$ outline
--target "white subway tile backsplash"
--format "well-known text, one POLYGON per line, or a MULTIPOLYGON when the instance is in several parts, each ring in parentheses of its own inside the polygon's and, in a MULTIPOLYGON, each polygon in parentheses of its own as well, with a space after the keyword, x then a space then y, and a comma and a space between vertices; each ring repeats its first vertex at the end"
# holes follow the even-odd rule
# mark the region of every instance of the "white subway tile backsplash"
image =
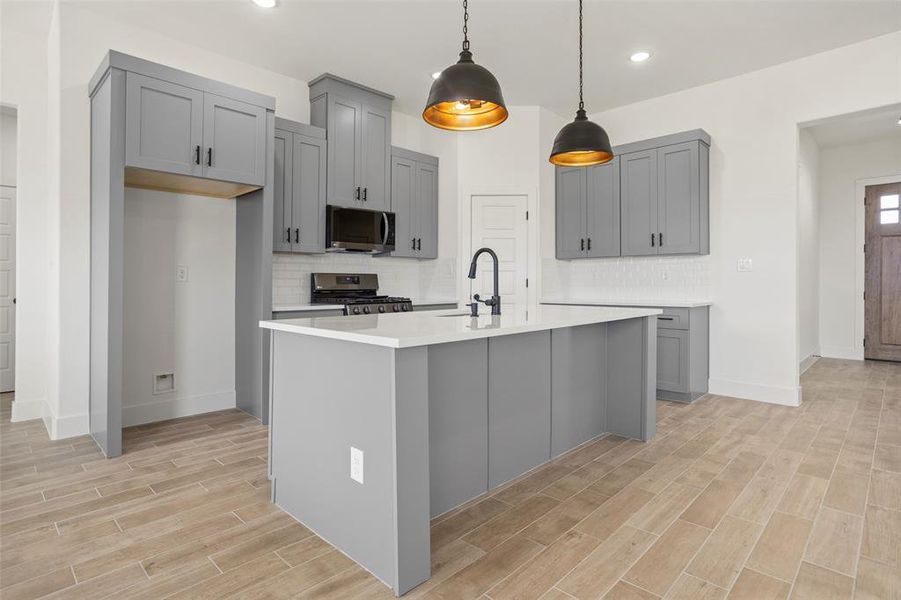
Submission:
POLYGON ((310 301, 310 274, 314 272, 346 272, 375 273, 379 275, 380 291, 386 294, 411 297, 415 301, 419 298, 456 298, 455 263, 454 259, 439 259, 423 261, 408 259, 335 253, 331 254, 309 255, 275 253, 273 257, 273 304, 302 304, 310 301))
POLYGON ((570 299, 590 299, 595 298, 632 300, 637 298, 706 299, 710 297, 710 255, 683 257, 633 257, 563 261, 554 259, 544 259, 542 266, 543 289, 542 294, 545 298, 562 297, 570 299))

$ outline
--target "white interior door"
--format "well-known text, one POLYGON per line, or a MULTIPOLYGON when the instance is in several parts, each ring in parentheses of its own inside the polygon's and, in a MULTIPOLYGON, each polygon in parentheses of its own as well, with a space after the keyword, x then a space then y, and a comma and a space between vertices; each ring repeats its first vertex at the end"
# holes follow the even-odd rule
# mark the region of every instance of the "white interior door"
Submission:
MULTIPOLYGON (((528 245, 527 210, 529 198, 525 195, 472 195, 471 251, 470 256, 481 247, 489 247, 497 253, 499 261, 499 290, 502 300, 502 311, 515 309, 517 305, 521 307, 527 305, 528 245)), ((480 259, 476 279, 470 282, 470 294, 479 293, 482 299, 490 299, 493 289, 493 271, 490 257, 483 255, 480 259)), ((482 310, 487 312, 491 310, 483 306, 482 310)))
POLYGON ((15 363, 15 301, 16 229, 16 187, 0 186, 0 392, 14 391, 15 363))

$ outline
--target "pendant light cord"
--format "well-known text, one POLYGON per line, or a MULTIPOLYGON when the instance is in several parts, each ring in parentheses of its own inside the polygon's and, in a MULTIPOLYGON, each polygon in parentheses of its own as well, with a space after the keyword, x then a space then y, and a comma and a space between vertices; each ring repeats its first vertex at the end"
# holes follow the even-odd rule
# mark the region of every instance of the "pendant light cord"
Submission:
POLYGON ((463 22, 463 50, 468 51, 470 46, 468 38, 468 0, 463 0, 464 17, 463 22))
POLYGON ((579 110, 584 110, 583 91, 583 1, 579 0, 579 110))

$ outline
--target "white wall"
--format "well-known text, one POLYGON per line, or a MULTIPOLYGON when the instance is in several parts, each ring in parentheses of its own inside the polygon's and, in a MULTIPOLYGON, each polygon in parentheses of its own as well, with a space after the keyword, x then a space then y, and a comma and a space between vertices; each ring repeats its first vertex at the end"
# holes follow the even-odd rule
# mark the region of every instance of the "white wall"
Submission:
MULTIPOLYGON (((710 392, 787 404, 799 403, 798 326, 797 123, 897 103, 901 98, 901 72, 897 58, 901 53, 901 33, 895 33, 719 82, 595 114, 590 117, 605 127, 615 145, 695 128, 705 128, 712 136, 710 161, 711 253, 708 259, 710 296, 714 302, 711 312, 710 392), (735 266, 739 258, 753 258, 754 271, 738 273, 735 266)), ((542 214, 550 217, 550 202, 542 214)))
POLYGON ((17 120, 14 109, 0 111, 0 185, 16 187, 17 120))
POLYGON ((131 425, 235 407, 235 333, 234 329, 236 200, 127 189, 125 201, 125 273, 123 425, 131 425), (175 372, 176 392, 153 395, 153 375, 161 372, 175 372), (187 282, 176 281, 177 266, 188 267, 187 282))
POLYGON ((821 148, 820 153, 820 165, 818 182, 820 205, 820 272, 819 337, 822 356, 862 359, 862 342, 863 332, 858 313, 863 301, 859 296, 858 272, 863 262, 862 246, 856 242, 857 228, 864 229, 857 216, 863 201, 856 191, 857 180, 896 176, 901 182, 901 137, 864 143, 821 148))
POLYGON ((819 354, 819 262, 820 250, 818 180, 819 147, 810 132, 802 128, 799 132, 798 172, 798 282, 798 311, 799 325, 798 360, 802 370, 811 364, 811 356, 819 354))

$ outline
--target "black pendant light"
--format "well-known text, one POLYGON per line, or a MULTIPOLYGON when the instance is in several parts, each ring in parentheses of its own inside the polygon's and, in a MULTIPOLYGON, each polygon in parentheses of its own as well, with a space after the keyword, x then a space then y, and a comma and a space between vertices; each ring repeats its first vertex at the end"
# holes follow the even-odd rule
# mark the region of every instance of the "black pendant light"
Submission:
POLYGON ((475 130, 491 128, 498 125, 507 119, 508 114, 499 84, 493 74, 485 68, 473 62, 468 37, 468 0, 463 0, 464 13, 462 50, 458 62, 442 71, 432 84, 426 107, 422 114, 424 121, 436 127, 449 130, 475 130))
POLYGON ((555 139, 549 161, 557 166, 591 166, 609 162, 614 156, 607 133, 602 127, 588 120, 584 109, 583 92, 583 44, 582 40, 583 18, 583 1, 579 0, 579 105, 574 121, 563 127, 558 133, 555 139))

